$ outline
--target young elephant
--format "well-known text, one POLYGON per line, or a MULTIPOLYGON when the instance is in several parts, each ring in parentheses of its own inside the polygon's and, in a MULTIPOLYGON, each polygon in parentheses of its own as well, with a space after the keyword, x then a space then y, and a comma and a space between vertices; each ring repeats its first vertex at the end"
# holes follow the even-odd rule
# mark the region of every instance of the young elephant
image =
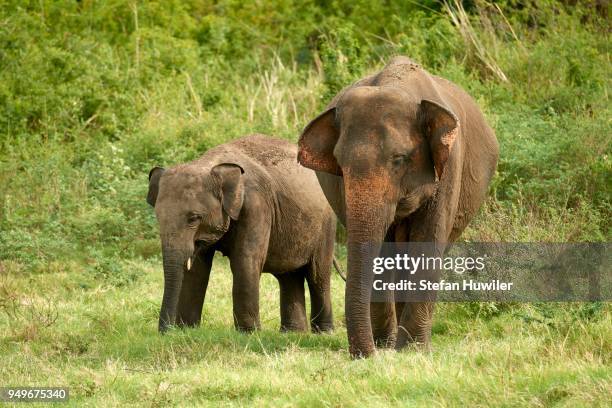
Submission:
POLYGON ((262 270, 274 274, 280 285, 281 330, 307 330, 304 290, 304 278, 308 283, 311 299, 311 325, 314 332, 333 330, 330 290, 330 274, 336 225, 335 217, 324 196, 313 171, 300 166, 296 161, 297 147, 285 141, 261 135, 251 135, 210 149, 199 159, 167 169, 156 167, 150 171, 147 202, 154 208, 160 226, 165 282, 158 330, 163 333, 172 324, 191 326, 199 325, 214 252, 219 251, 229 258, 233 277, 233 306, 234 322, 237 329, 247 331, 259 328, 259 281, 262 270))

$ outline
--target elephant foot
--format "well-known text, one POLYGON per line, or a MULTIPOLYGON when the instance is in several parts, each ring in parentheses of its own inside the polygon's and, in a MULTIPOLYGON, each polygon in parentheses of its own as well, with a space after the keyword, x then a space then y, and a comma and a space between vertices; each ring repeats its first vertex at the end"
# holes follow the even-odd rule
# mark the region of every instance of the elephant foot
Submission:
POLYGON ((397 351, 412 351, 424 353, 429 353, 433 352, 433 348, 430 342, 428 343, 414 342, 410 342, 398 347, 398 344, 396 344, 395 349, 397 351))
POLYGON ((353 339, 349 336, 349 352, 352 359, 362 359, 367 358, 375 354, 376 350, 373 339, 371 338, 363 342, 358 342, 353 339))
POLYGON ((397 331, 395 305, 394 303, 389 301, 389 302, 380 303, 376 302, 371 303, 371 320, 373 340, 377 348, 394 348, 397 337, 397 331))
POLYGON ((280 331, 283 332, 305 332, 307 331, 307 327, 305 325, 301 324, 287 323, 289 324, 281 324, 280 331))
POLYGON ((261 327, 258 310, 254 313, 241 313, 241 314, 234 312, 234 326, 237 331, 245 333, 250 333, 259 330, 261 327))
POLYGON ((319 322, 315 323, 314 322, 311 324, 312 328, 312 332, 316 334, 329 333, 333 332, 334 331, 334 327, 333 323, 323 323, 319 322))
POLYGON ((242 333, 249 334, 253 332, 257 331, 260 329, 259 325, 237 325, 236 323, 235 328, 236 330, 242 333))
POLYGON ((353 360, 365 359, 370 357, 375 354, 376 350, 376 349, 372 344, 372 347, 354 348, 349 346, 349 351, 350 355, 353 360))
POLYGON ((237 327, 236 330, 244 334, 250 334, 258 330, 257 328, 253 327, 237 327))
POLYGON ((414 350, 423 351, 431 351, 432 318, 435 304, 431 302, 419 303, 406 303, 403 308, 401 322, 398 326, 396 350, 400 350, 404 348, 408 347, 414 350))
POLYGON ((374 342, 376 347, 379 348, 391 349, 395 348, 397 339, 395 334, 387 335, 376 335, 375 333, 374 338, 374 342))
POLYGON ((399 326, 399 331, 397 340, 395 346, 396 351, 405 350, 411 350, 421 352, 432 352, 431 339, 431 334, 423 335, 412 335, 405 330, 402 326, 399 326))
POLYGON ((180 317, 180 315, 177 319, 177 327, 184 328, 192 328, 199 327, 200 325, 200 319, 192 318, 180 317))

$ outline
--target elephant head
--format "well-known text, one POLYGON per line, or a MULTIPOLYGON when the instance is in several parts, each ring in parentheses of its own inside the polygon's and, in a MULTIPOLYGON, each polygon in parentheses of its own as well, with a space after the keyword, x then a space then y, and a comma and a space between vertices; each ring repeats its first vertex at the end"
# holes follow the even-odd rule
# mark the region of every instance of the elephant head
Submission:
POLYGON ((149 174, 149 189, 146 201, 154 208, 159 223, 162 248, 164 275, 164 291, 159 321, 159 331, 163 332, 176 322, 177 309, 184 273, 190 270, 198 251, 205 250, 213 245, 228 231, 230 220, 238 219, 244 199, 244 170, 239 165, 232 163, 223 163, 208 169, 192 164, 179 166, 168 170, 158 167, 153 168, 149 174))
POLYGON ((298 159, 301 164, 316 171, 334 174, 342 178, 344 189, 345 224, 347 228, 348 270, 345 304, 350 351, 353 356, 366 356, 374 351, 370 319, 370 290, 363 290, 364 286, 371 287, 371 276, 364 268, 365 256, 364 243, 379 249, 388 229, 395 219, 406 217, 423 205, 435 192, 437 179, 444 177, 447 162, 459 130, 459 119, 441 103, 421 99, 397 87, 359 86, 348 89, 338 100, 336 104, 308 124, 300 137, 298 159))

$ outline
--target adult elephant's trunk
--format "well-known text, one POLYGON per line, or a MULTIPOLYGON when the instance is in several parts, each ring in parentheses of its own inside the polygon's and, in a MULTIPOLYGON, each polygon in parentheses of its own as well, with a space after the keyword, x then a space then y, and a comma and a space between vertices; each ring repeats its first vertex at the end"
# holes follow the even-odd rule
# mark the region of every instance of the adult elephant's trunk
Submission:
POLYGON ((168 330, 169 326, 174 325, 176 321, 177 311, 180 292, 183 279, 184 269, 189 258, 189 254, 185 251, 181 251, 164 246, 162 251, 163 257, 164 279, 164 291, 159 320, 159 332, 163 333, 168 330))
POLYGON ((370 304, 373 276, 371 258, 379 253, 387 229, 393 218, 393 213, 385 198, 388 194, 380 191, 375 181, 370 178, 352 178, 345 173, 344 178, 345 188, 348 258, 348 270, 345 297, 345 311, 350 353, 354 357, 367 357, 375 351, 370 318, 370 304))

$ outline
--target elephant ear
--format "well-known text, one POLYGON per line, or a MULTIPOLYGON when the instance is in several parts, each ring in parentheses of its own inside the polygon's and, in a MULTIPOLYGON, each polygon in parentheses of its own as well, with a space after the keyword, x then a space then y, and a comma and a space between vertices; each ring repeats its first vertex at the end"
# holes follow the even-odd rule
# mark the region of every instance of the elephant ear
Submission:
POLYGON ((165 169, 161 167, 155 167, 150 170, 149 175, 149 188, 147 196, 147 203, 153 207, 154 207, 157 199, 159 188, 159 182, 162 175, 165 171, 165 169))
POLYGON ((299 139, 298 145, 299 149, 298 154, 298 162, 302 165, 313 170, 338 175, 342 174, 341 170, 333 154, 333 151, 338 140, 339 134, 335 124, 335 108, 331 108, 317 117, 306 126, 299 139))
POLYGON ((428 140, 433 159, 435 171, 439 180, 441 178, 448 159, 452 151, 454 143, 459 131, 460 122, 456 115, 447 108, 435 102, 427 100, 422 100, 420 104, 420 122, 423 133, 428 140))
POLYGON ((238 219, 244 200, 244 182, 243 178, 244 170, 241 166, 233 163, 222 163, 212 168, 211 173, 216 179, 220 187, 222 207, 225 212, 234 220, 238 219))

